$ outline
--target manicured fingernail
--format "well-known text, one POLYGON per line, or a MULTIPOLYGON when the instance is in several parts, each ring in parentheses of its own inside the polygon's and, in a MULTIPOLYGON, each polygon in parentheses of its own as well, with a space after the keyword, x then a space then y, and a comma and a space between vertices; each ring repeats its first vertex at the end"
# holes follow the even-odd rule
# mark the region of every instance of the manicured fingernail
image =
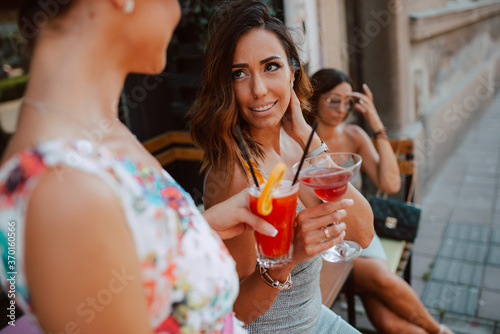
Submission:
POLYGON ((366 87, 368 85, 365 83, 363 83, 363 87, 366 87))
POLYGON ((266 234, 267 234, 272 237, 274 237, 278 234, 278 230, 271 225, 269 225, 265 227, 266 234))
POLYGON ((348 199, 346 200, 347 204, 351 205, 355 204, 354 203, 353 199, 348 199))

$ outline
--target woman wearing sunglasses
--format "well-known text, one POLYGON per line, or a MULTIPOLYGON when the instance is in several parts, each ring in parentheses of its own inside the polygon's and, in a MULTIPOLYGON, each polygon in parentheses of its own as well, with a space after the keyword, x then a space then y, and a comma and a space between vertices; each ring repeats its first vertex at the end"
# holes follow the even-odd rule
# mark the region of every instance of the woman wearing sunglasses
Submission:
MULTIPOLYGON (((353 152, 361 155, 363 160, 362 169, 380 190, 389 193, 397 193, 402 185, 396 157, 385 132, 384 126, 374 105, 372 93, 366 84, 362 85, 364 93, 354 92, 350 78, 342 72, 334 69, 324 69, 315 73, 311 78, 314 91, 311 98, 312 112, 308 121, 318 121, 317 133, 333 152, 353 152), (361 127, 345 122, 349 114, 355 110, 361 113, 374 134, 375 144, 361 127)), ((354 280, 355 292, 360 296, 370 321, 377 330, 384 333, 453 333, 447 327, 438 323, 434 320, 409 284, 400 277, 388 269, 386 256, 379 239, 376 233, 370 246, 362 251, 361 256, 354 260, 354 280)), ((359 175, 352 183, 356 188, 361 189, 361 179, 359 175)))

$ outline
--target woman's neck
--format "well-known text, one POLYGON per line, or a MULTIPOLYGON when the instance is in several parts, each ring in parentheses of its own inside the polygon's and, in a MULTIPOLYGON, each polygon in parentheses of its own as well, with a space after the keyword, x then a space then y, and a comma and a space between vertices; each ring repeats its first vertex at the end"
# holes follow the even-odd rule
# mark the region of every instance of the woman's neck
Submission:
POLYGON ((40 40, 35 50, 31 65, 29 84, 25 93, 27 97, 44 103, 50 106, 54 106, 60 111, 71 113, 71 117, 79 120, 84 124, 95 124, 103 120, 117 119, 118 101, 126 73, 118 68, 111 58, 99 52, 96 43, 83 41, 78 43, 70 38, 40 40))
POLYGON ((281 147, 280 143, 281 133, 281 123, 272 129, 267 129, 263 130, 253 129, 250 131, 252 136, 258 143, 262 145, 263 149, 267 156, 271 152, 275 152, 276 154, 281 155, 281 147))
POLYGON ((327 141, 335 137, 341 133, 342 129, 342 123, 335 125, 330 125, 323 123, 325 122, 318 121, 318 126, 316 131, 318 135, 323 141, 327 141))

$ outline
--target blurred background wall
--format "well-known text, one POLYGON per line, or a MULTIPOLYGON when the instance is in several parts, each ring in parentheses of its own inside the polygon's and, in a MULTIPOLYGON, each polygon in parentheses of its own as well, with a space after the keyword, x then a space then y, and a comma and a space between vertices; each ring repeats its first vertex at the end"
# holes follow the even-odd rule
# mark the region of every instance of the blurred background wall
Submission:
MULTIPOLYGON (((394 137, 406 136, 416 141, 416 159, 420 175, 420 189, 424 191, 482 111, 487 107, 500 85, 500 0, 265 0, 272 11, 290 26, 310 75, 323 67, 334 67, 349 73, 359 92, 362 83, 367 83, 374 93, 376 106, 390 135, 394 137)), ((199 0, 194 12, 183 20, 177 29, 167 52, 168 60, 165 70, 157 76, 132 74, 126 80, 119 107, 121 120, 143 141, 172 130, 189 131, 189 121, 184 117, 195 96, 199 85, 206 29, 210 18, 219 0, 199 0)), ((4 147, 9 137, 14 131, 22 92, 29 77, 29 57, 23 53, 23 42, 17 30, 14 13, 1 12, 0 20, 0 150, 4 147)), ((181 165, 165 166, 196 199, 201 200, 201 176, 197 175, 198 165, 187 166, 181 165)), ((364 127, 364 120, 358 118, 357 122, 364 127)))

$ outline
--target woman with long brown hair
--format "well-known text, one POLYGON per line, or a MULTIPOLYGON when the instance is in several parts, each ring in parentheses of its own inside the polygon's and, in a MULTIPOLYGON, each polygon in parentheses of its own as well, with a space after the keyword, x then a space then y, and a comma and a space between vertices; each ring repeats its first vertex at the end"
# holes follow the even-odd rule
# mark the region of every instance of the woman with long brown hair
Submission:
MULTIPOLYGON (((247 172, 234 128, 236 124, 241 128, 251 155, 261 173, 267 175, 279 161, 288 165, 287 173, 293 176, 292 165, 300 160, 311 130, 301 112, 307 108, 307 99, 312 91, 293 40, 283 23, 270 15, 265 5, 258 1, 231 1, 222 6, 211 22, 210 37, 205 56, 205 64, 200 92, 192 111, 192 136, 205 152, 204 166, 206 181, 204 197, 205 205, 209 208, 247 187, 247 172)), ((357 331, 321 304, 319 277, 322 262, 320 253, 345 238, 356 241, 366 247, 373 236, 372 213, 366 200, 350 186, 343 201, 323 203, 308 188, 299 189, 299 206, 305 208, 295 217, 296 229, 292 262, 283 268, 267 270, 268 277, 263 277, 256 259, 254 234, 250 232, 224 241, 235 260, 240 280, 240 292, 234 307, 236 316, 245 323, 251 333, 353 333, 357 331), (338 220, 346 222, 328 227, 332 238, 325 237, 324 227, 338 220), (281 284, 291 275, 292 286, 281 284), (276 288, 267 284, 270 276, 275 283, 276 288)), ((312 154, 321 154, 327 149, 315 134, 311 146, 312 154)))

